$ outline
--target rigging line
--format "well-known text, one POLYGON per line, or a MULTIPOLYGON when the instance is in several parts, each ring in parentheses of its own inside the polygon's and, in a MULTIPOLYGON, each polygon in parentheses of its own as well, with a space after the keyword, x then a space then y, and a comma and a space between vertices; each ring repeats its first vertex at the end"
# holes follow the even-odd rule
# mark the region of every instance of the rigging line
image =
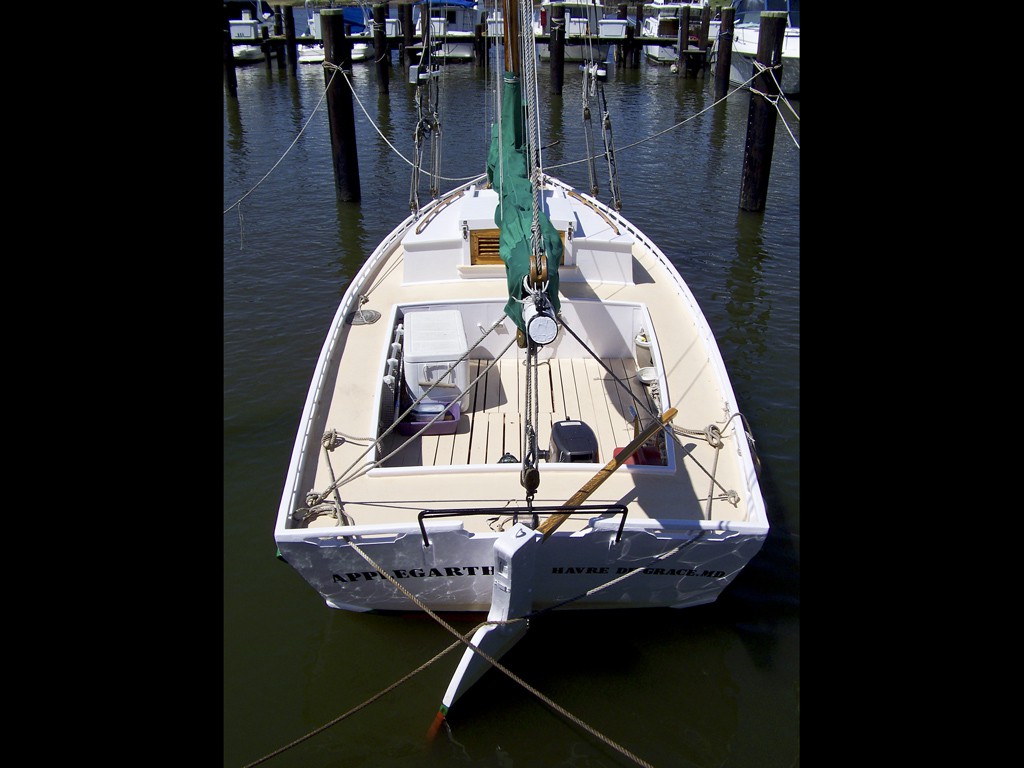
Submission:
POLYGON ((371 293, 395 270, 404 262, 404 257, 395 260, 388 268, 381 272, 371 285, 360 295, 360 298, 368 298, 371 293))
MULTIPOLYGON (((399 152, 387 137, 382 133, 380 129, 370 116, 355 90, 355 88, 352 83, 348 78, 348 74, 344 70, 340 70, 345 79, 355 98, 355 102, 359 105, 359 108, 373 127, 379 136, 394 150, 394 154, 406 162, 415 169, 418 165, 399 152)), ((471 181, 478 176, 463 176, 460 178, 452 178, 436 174, 435 178, 445 181, 471 181)), ((324 61, 324 69, 340 69, 324 61)))
MULTIPOLYGON (((755 75, 704 109, 672 126, 632 143, 619 148, 615 151, 620 153, 661 136, 682 126, 709 111, 749 85, 757 75, 755 75)), ((565 162, 548 166, 548 170, 556 168, 561 168, 585 162, 590 162, 591 158, 587 157, 578 160, 565 162)), ((603 156, 603 154, 594 157, 603 156)))
MULTIPOLYGON (((414 406, 420 402, 436 387, 438 382, 442 380, 453 371, 458 364, 463 360, 491 333, 504 321, 506 315, 502 314, 465 353, 460 359, 456 361, 411 405, 377 438, 373 445, 364 450, 342 474, 342 479, 336 484, 340 486, 353 481, 392 456, 404 445, 378 461, 371 462, 355 474, 351 474, 356 467, 366 454, 392 432, 405 417, 413 410, 414 406)), ((516 337, 513 335, 509 343, 495 359, 472 383, 474 383, 515 343, 516 337)), ((335 487, 328 487, 321 496, 325 496, 333 491, 335 487)), ((426 427, 409 439, 417 437, 426 427)), ((438 414, 434 420, 442 415, 438 414)))
MULTIPOLYGON (((360 460, 373 448, 387 437, 415 406, 421 402, 432 387, 430 387, 411 405, 393 423, 373 444, 366 449, 346 471, 348 475, 337 485, 343 485, 353 481, 364 475, 372 469, 383 464, 389 459, 401 451, 416 439, 423 435, 427 429, 448 412, 448 407, 442 410, 416 432, 409 436, 407 440, 386 455, 363 466, 360 470, 352 472, 360 460)), ((495 359, 490 361, 467 386, 465 392, 467 392, 497 364, 500 358, 511 346, 516 340, 514 336, 509 343, 495 359)), ((448 370, 451 372, 459 360, 448 370)), ((447 371, 441 378, 447 375, 447 371)), ((330 489, 324 493, 330 493, 330 489)))
POLYGON ((414 163, 406 158, 390 141, 381 131, 369 115, 358 96, 354 87, 345 71, 336 66, 325 61, 324 66, 325 69, 332 68, 342 72, 342 74, 348 84, 353 96, 371 125, 378 134, 399 157, 412 167, 414 163))
POLYGON ((642 403, 637 396, 633 394, 632 390, 615 374, 593 350, 589 348, 583 340, 577 335, 573 329, 566 324, 560 313, 556 318, 560 325, 570 333, 601 367, 612 376, 612 380, 626 392, 633 400, 636 404, 640 406, 651 416, 655 419, 659 419, 659 415, 651 410, 646 404, 642 403))
POLYGON ((325 87, 324 91, 309 117, 292 142, 282 155, 259 181, 253 187, 234 203, 224 210, 224 214, 240 204, 244 199, 255 191, 270 175, 284 159, 295 145, 319 109, 335 76, 332 74, 330 82, 325 87))
POLYGON ((744 414, 740 411, 736 411, 731 415, 722 428, 723 432, 728 426, 730 422, 738 416, 742 423, 744 429, 744 433, 747 438, 752 444, 752 449, 756 450, 756 440, 751 431, 750 426, 744 414))
MULTIPOLYGON (((710 471, 693 455, 692 451, 685 450, 678 438, 679 433, 674 426, 669 430, 674 441, 679 447, 684 458, 688 458, 712 480, 712 490, 715 485, 720 489, 727 499, 731 498, 734 492, 724 487, 721 482, 717 480, 714 473, 710 471)), ((685 436, 694 437, 704 436, 707 440, 706 434, 698 431, 687 431, 685 436)), ((720 447, 715 447, 716 453, 716 463, 717 461, 717 452, 720 447)), ((709 504, 712 497, 711 491, 709 493, 709 504)), ((711 444, 710 438, 708 439, 709 445, 711 444)))
MULTIPOLYGON (((248 764, 242 768, 252 768, 271 759, 319 734, 366 707, 406 682, 420 672, 426 669, 460 645, 461 635, 459 640, 455 641, 426 662, 397 680, 392 684, 346 712, 293 741, 248 764)), ((466 636, 467 643, 478 627, 470 631, 466 636)))
POLYGON ((800 116, 793 108, 783 91, 781 83, 776 76, 776 71, 782 64, 768 67, 754 59, 753 64, 755 75, 767 71, 776 85, 777 94, 768 94, 752 87, 750 89, 751 93, 759 95, 775 107, 795 145, 800 148, 798 141, 793 136, 785 117, 778 105, 780 100, 784 103, 795 118, 800 123, 800 116))
MULTIPOLYGON (((388 573, 358 546, 352 538, 346 537, 348 544, 379 573, 404 594, 448 632, 458 638, 457 642, 465 645, 493 666, 557 712, 581 727, 593 736, 644 768, 653 768, 650 764, 644 761, 592 727, 546 696, 470 641, 471 636, 477 629, 486 625, 511 624, 527 620, 523 617, 502 621, 484 621, 465 636, 461 634, 417 598, 392 575, 388 573)), ((435 659, 448 652, 449 647, 435 659)))

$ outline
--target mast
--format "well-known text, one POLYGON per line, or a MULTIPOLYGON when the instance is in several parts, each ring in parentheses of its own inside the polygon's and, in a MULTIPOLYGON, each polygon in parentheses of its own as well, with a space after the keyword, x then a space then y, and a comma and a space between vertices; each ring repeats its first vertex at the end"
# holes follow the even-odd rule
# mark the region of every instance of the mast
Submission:
POLYGON ((520 65, 519 4, 518 0, 502 0, 503 26, 504 50, 504 64, 506 71, 520 75, 520 65))

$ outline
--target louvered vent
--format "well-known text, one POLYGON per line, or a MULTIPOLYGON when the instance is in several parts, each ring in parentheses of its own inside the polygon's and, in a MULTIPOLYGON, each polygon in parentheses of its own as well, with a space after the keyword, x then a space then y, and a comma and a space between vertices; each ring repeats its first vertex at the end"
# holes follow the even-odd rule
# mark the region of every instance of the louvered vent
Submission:
POLYGON ((470 232, 471 260, 471 265, 479 265, 502 264, 499 248, 499 229, 474 230, 470 232))
MULTIPOLYGON (((503 264, 500 254, 499 237, 499 229, 470 230, 471 264, 476 265, 503 264)), ((559 232, 563 243, 563 252, 560 264, 564 265, 565 258, 564 251, 565 232, 559 232)))

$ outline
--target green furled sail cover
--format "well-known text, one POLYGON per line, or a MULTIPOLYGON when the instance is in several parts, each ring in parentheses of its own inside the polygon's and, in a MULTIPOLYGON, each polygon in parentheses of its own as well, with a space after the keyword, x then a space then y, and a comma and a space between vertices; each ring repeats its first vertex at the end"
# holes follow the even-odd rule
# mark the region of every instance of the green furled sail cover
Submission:
MULTIPOLYGON (((527 169, 527 160, 524 136, 522 101, 519 76, 505 72, 503 82, 501 120, 502 130, 499 137, 499 125, 492 126, 492 139, 488 156, 488 179, 499 194, 499 203, 495 211, 495 222, 499 230, 499 251, 506 268, 509 299, 505 307, 506 314, 525 332, 521 302, 524 294, 523 279, 529 275, 532 248, 533 192, 527 169)), ((558 266, 561 262, 563 249, 560 235, 542 209, 539 213, 542 248, 547 260, 549 280, 547 294, 556 313, 560 310, 558 266)))

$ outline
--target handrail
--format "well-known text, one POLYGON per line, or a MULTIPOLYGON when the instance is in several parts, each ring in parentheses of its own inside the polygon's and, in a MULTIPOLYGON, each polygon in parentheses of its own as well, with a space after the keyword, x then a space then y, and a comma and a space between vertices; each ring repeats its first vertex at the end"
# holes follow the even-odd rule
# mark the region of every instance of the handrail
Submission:
POLYGON ((520 513, 532 515, 537 512, 550 512, 557 511, 563 514, 568 514, 573 512, 596 511, 622 516, 615 539, 616 545, 620 541, 625 523, 628 510, 627 505, 617 504, 582 505, 570 507, 563 504, 548 506, 504 507, 481 508, 477 507, 443 510, 424 509, 418 513, 417 519, 425 547, 431 547, 424 522, 426 518, 478 515, 512 514, 515 523, 520 513))

